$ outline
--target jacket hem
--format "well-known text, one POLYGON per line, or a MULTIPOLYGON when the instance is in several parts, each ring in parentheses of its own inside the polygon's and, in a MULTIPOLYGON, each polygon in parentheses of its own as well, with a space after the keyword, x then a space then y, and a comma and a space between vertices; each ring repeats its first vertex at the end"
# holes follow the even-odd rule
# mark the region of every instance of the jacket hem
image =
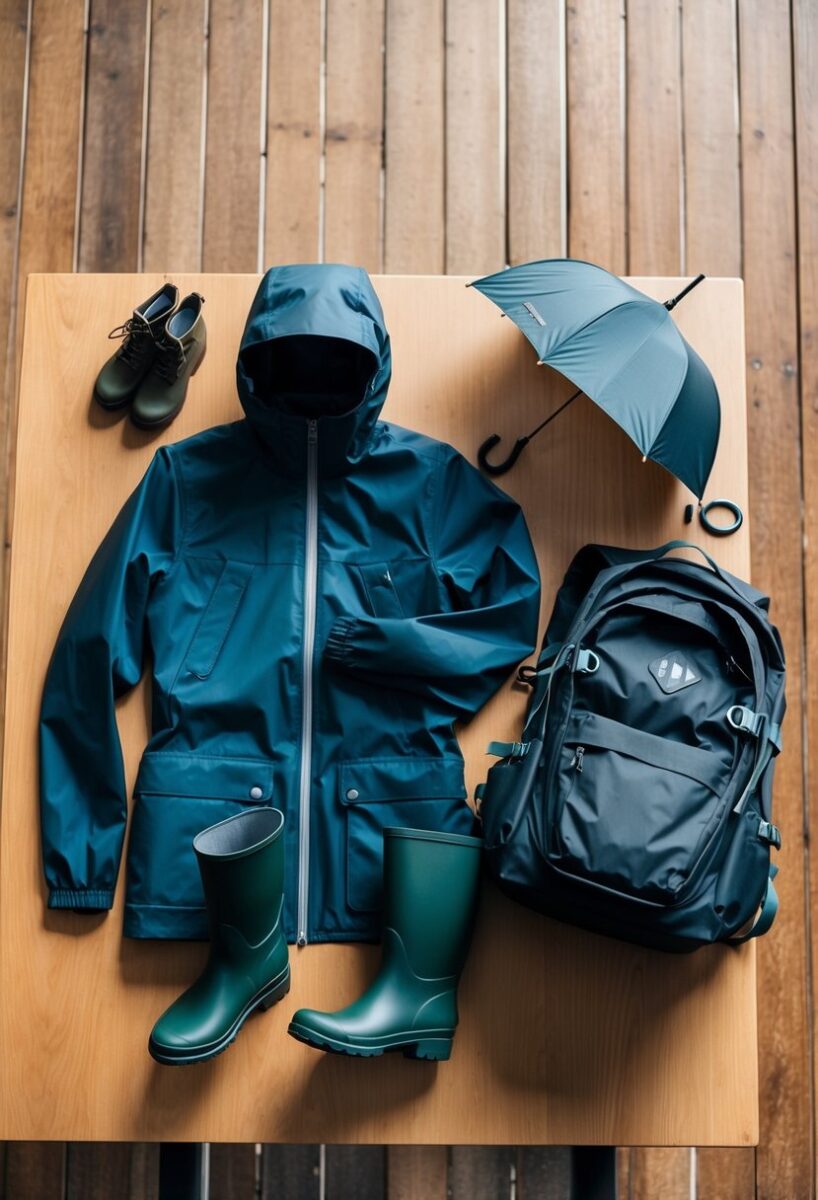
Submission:
POLYGON ((123 936, 136 939, 207 940, 209 934, 206 908, 190 908, 156 905, 126 904, 123 926, 123 936))
MULTIPOLYGON (((206 909, 151 905, 126 904, 123 928, 123 936, 135 939, 183 940, 200 941, 208 940, 209 934, 206 909)), ((307 943, 320 943, 335 942, 349 943, 360 942, 373 943, 381 941, 381 930, 379 925, 357 930, 308 930, 307 943)), ((294 929, 287 932, 288 944, 295 944, 297 935, 294 929)))
POLYGON ((52 888, 49 892, 47 905, 49 909, 66 909, 96 911, 109 910, 113 905, 113 890, 101 889, 86 889, 52 888))

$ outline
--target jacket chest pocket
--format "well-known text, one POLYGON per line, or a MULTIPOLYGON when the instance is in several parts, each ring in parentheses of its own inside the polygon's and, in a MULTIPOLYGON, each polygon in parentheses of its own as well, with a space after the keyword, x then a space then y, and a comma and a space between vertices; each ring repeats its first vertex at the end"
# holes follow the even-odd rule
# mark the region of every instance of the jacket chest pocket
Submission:
POLYGON ((205 680, 212 672, 235 619, 243 595, 254 569, 252 564, 226 561, 200 619, 185 659, 184 671, 205 680))
POLYGON ((377 618, 401 618, 405 615, 400 600, 388 563, 380 563, 360 565, 358 569, 362 578, 371 613, 377 618))
POLYGON ((198 909, 204 902, 201 881, 192 844, 195 835, 218 822, 256 805, 269 805, 273 798, 273 764, 266 760, 179 753, 167 751, 148 751, 143 755, 134 788, 135 800, 128 851, 128 897, 129 903, 198 909))
POLYGON ((474 833, 475 818, 466 801, 462 761, 458 758, 407 758, 350 760, 341 764, 339 772, 340 799, 346 810, 346 835, 347 841, 346 886, 348 907, 356 911, 369 912, 380 910, 383 899, 383 830, 389 827, 416 828, 464 834, 474 833))

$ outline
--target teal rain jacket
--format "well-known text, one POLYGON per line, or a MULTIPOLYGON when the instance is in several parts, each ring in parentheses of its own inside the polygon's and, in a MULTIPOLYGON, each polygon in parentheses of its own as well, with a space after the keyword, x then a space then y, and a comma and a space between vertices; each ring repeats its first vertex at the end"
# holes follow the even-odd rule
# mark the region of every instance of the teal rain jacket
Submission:
POLYGON ((383 826, 412 826, 467 833, 473 829, 453 721, 475 714, 537 640, 539 571, 521 510, 450 446, 378 419, 391 377, 390 344, 377 296, 364 269, 327 264, 274 267, 263 277, 249 314, 237 363, 238 390, 246 417, 160 448, 98 549, 65 616, 44 684, 40 732, 42 840, 50 908, 101 910, 112 905, 126 824, 127 798, 114 704, 151 666, 151 735, 138 770, 127 855, 126 936, 204 938, 208 930, 192 843, 195 833, 253 804, 276 805, 286 814, 286 927, 290 940, 375 940, 379 935, 383 826))

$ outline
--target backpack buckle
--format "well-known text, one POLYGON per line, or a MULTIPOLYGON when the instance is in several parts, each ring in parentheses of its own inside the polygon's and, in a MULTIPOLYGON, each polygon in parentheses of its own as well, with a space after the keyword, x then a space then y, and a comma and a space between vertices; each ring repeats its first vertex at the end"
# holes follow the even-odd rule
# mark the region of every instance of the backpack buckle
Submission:
POLYGON ((758 837, 767 842, 778 850, 780 850, 782 842, 781 833, 777 826, 762 819, 759 824, 758 833, 758 837))
POLYGON ((578 649, 575 655, 573 666, 574 671, 586 674, 592 674, 597 672, 600 666, 600 660, 598 655, 593 651, 586 649, 578 649))
POLYGON ((764 714, 756 713, 746 707, 739 705, 735 705, 727 710, 727 720, 731 727, 737 731, 748 733, 755 737, 759 737, 761 733, 765 719, 764 714))
POLYGON ((529 750, 530 746, 530 742, 518 741, 509 742, 495 741, 491 741, 488 745, 486 752, 489 755, 500 758, 520 759, 525 757, 529 750))

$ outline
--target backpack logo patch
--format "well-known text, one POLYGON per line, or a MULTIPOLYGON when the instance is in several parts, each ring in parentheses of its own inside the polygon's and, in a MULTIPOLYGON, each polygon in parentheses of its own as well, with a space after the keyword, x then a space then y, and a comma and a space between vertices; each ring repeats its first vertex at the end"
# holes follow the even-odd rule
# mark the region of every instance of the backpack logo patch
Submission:
POLYGON ((694 669, 686 656, 679 651, 672 651, 657 658, 649 664, 649 670, 656 680, 662 690, 667 694, 673 694, 700 681, 701 677, 694 669))

